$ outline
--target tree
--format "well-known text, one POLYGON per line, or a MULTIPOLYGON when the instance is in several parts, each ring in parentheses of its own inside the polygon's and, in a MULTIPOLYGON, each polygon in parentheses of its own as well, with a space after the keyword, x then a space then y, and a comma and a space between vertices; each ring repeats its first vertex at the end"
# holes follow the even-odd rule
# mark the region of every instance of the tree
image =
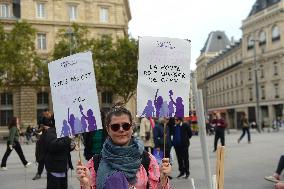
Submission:
POLYGON ((137 56, 138 50, 137 43, 134 39, 122 38, 114 42, 110 36, 104 36, 94 42, 93 55, 95 66, 97 82, 99 86, 105 90, 109 91, 116 95, 120 96, 123 100, 123 104, 127 103, 130 99, 135 93, 137 84, 137 56))
MULTIPOLYGON (((137 52, 138 54, 137 42, 133 39, 124 38, 114 41, 110 36, 106 35, 100 38, 96 39, 87 39, 88 30, 84 27, 76 24, 72 24, 72 33, 71 42, 72 52, 75 53, 89 50, 92 51, 94 64, 96 75, 97 87, 103 91, 108 91, 115 95, 122 97, 123 101, 122 103, 127 103, 131 97, 135 94, 137 82, 137 52)), ((55 46, 53 56, 54 59, 58 59, 69 55, 70 40, 70 36, 66 35, 68 30, 61 30, 58 35, 59 39, 55 46)))
POLYGON ((1 24, 0 29, 0 39, 1 43, 0 47, 0 51, 1 63, 0 61, 1 69, 1 76, 0 85, 10 86, 28 85, 32 85, 37 83, 37 65, 41 65, 41 60, 37 54, 34 45, 36 30, 31 27, 31 25, 25 22, 16 22, 16 23, 10 33, 5 33, 1 24))
POLYGON ((113 88, 115 92, 115 93, 122 97, 125 103, 129 101, 131 97, 135 94, 137 85, 137 79, 138 75, 137 71, 138 51, 138 44, 136 40, 134 39, 122 38, 124 39, 118 39, 118 40, 115 44, 115 62, 118 72, 116 76, 116 81, 114 86, 113 84, 113 88))
POLYGON ((92 40, 87 39, 87 35, 89 31, 87 29, 85 26, 81 26, 75 23, 73 23, 70 28, 64 29, 59 30, 57 37, 58 37, 59 41, 55 44, 54 49, 53 56, 54 60, 62 58, 70 55, 70 50, 72 55, 79 52, 86 51, 91 49, 91 42, 92 40))

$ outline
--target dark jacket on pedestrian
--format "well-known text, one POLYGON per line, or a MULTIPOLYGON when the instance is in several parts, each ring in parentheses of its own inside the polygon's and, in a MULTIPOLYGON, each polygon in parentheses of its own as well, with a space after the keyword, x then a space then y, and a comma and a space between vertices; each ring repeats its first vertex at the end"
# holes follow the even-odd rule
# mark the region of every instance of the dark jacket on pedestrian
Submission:
POLYGON ((47 172, 59 172, 57 173, 67 172, 67 167, 69 155, 70 153, 73 149, 71 149, 71 140, 69 137, 57 138, 56 131, 56 130, 53 126, 46 131, 46 137, 44 138, 45 150, 46 157, 45 158, 45 165, 47 172))
POLYGON ((222 118, 218 119, 216 118, 212 120, 211 124, 216 128, 226 128, 227 126, 227 125, 224 119, 222 118))
POLYGON ((174 146, 182 146, 189 147, 190 143, 189 139, 192 137, 192 132, 191 128, 187 123, 183 122, 181 122, 181 123, 176 125, 173 130, 172 132, 173 138, 173 142, 172 142, 174 146), (179 125, 181 124, 181 126, 179 125))
MULTIPOLYGON (((162 151, 164 147, 164 126, 161 124, 157 124, 154 128, 153 133, 154 131, 154 140, 155 148, 160 148, 162 151)), ((172 144, 170 136, 171 135, 170 131, 170 127, 168 126, 167 125, 166 132, 166 148, 169 149, 171 148, 172 144)))

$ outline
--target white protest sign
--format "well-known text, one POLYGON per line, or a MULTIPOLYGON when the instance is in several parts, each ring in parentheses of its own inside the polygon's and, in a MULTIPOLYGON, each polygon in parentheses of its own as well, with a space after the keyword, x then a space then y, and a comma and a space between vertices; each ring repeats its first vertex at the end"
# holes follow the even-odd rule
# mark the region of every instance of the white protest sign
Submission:
POLYGON ((79 53, 54 61, 48 64, 50 83, 53 105, 57 137, 69 136, 84 132, 88 132, 102 128, 100 112, 96 87, 96 83, 91 51, 84 53, 79 53))
POLYGON ((137 116, 142 117, 184 117, 189 115, 189 101, 190 79, 190 53, 191 45, 189 40, 159 37, 141 37, 139 40, 139 50, 138 73, 137 100, 137 116))

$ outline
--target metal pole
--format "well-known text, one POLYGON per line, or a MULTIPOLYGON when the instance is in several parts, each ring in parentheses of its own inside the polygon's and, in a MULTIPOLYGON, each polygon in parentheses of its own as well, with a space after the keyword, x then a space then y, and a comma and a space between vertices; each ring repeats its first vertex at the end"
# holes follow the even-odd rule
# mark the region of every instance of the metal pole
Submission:
POLYGON ((256 113, 256 119, 257 127, 259 134, 261 131, 261 116, 260 111, 259 94, 259 88, 258 84, 259 86, 258 79, 258 74, 257 70, 258 70, 257 66, 256 55, 256 41, 259 41, 254 39, 253 41, 254 43, 254 59, 253 57, 254 64, 255 70, 254 68, 255 78, 255 84, 256 100, 256 110, 255 115, 256 113))
POLYGON ((69 32, 68 30, 69 36, 69 55, 72 55, 72 32, 71 27, 71 23, 69 20, 69 29, 68 27, 69 32))
POLYGON ((207 79, 207 66, 208 66, 206 62, 205 69, 205 76, 204 80, 205 90, 204 89, 205 95, 205 99, 204 97, 205 103, 205 112, 206 118, 207 120, 208 112, 208 94, 207 79))
POLYGON ((202 90, 198 90, 197 87, 196 77, 194 73, 191 73, 192 85, 193 94, 195 98, 197 115, 199 128, 200 138, 202 150, 202 155, 204 164, 205 176, 207 187, 208 189, 212 189, 211 172, 209 157, 208 148, 206 138, 206 129, 205 122, 204 111, 202 95, 202 90))

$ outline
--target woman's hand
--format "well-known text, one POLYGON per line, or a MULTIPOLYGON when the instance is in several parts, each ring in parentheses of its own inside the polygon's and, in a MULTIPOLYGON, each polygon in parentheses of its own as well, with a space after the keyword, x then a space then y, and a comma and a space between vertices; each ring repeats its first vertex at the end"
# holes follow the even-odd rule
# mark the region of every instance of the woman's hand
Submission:
POLYGON ((88 170, 87 167, 82 164, 81 161, 78 161, 76 169, 77 178, 80 182, 83 188, 84 189, 84 188, 88 188, 89 189, 90 187, 90 175, 88 170))
POLYGON ((275 184, 275 189, 284 189, 284 182, 277 182, 279 183, 275 184))
POLYGON ((171 172, 171 166, 169 162, 169 158, 163 158, 162 161, 162 163, 160 167, 160 179, 163 186, 166 185, 167 181, 167 178, 171 172))

